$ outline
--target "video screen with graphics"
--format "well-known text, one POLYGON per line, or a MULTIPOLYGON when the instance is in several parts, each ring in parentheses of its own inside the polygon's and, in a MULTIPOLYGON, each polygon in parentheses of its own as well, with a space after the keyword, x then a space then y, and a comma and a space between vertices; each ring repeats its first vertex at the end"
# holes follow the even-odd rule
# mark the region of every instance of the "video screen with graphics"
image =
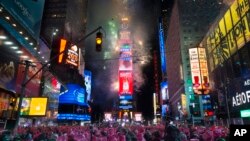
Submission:
POLYGON ((46 114, 47 105, 48 99, 47 97, 40 97, 38 98, 23 98, 22 104, 21 107, 20 115, 23 116, 45 116, 46 114))

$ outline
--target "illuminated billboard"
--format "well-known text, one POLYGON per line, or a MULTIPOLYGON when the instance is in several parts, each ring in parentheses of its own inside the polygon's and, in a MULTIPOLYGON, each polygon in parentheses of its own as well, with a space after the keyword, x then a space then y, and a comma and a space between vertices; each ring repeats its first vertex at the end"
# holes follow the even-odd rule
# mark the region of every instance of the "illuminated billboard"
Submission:
POLYGON ((138 112, 134 114, 134 120, 138 122, 142 121, 142 113, 140 113, 138 112))
POLYGON ((78 67, 80 62, 80 48, 79 48, 75 45, 71 45, 68 41, 64 39, 60 39, 60 43, 59 52, 60 54, 58 58, 58 63, 63 63, 68 64, 73 66, 78 67))
POLYGON ((84 77, 86 89, 87 96, 87 100, 88 102, 91 98, 91 87, 92 79, 92 75, 91 71, 85 70, 84 71, 84 77))
POLYGON ((161 82, 160 87, 161 85, 161 97, 162 101, 169 99, 168 88, 168 83, 166 82, 161 82))
MULTIPOLYGON (((21 107, 20 115, 23 116, 45 116, 46 114, 48 98, 46 97, 31 97, 27 98, 23 98, 22 102, 21 107)), ((18 104, 19 103, 19 99, 18 98, 17 102, 18 104)), ((17 106, 19 104, 15 105, 17 106)), ((17 110, 17 107, 16 108, 17 110)))
POLYGON ((120 96, 122 94, 132 94, 133 92, 133 81, 132 72, 120 71, 119 74, 119 92, 120 96))
POLYGON ((80 58, 79 59, 80 49, 75 45, 73 45, 69 47, 67 51, 66 65, 67 64, 69 64, 74 66, 77 67, 79 66, 79 62, 80 58))
POLYGON ((208 70, 206 56, 205 48, 190 48, 189 51, 190 63, 193 86, 193 89, 195 94, 208 94, 209 92, 209 81, 208 70))
POLYGON ((167 70, 166 61, 166 53, 164 39, 164 31, 162 25, 162 20, 160 20, 159 25, 159 39, 160 53, 161 63, 161 67, 162 73, 166 74, 166 68, 167 70))
POLYGON ((59 98, 59 104, 72 104, 87 105, 86 98, 85 89, 81 86, 77 84, 68 84, 66 85, 68 90, 67 90, 64 92, 60 93, 59 98))
POLYGON ((120 39, 123 40, 130 40, 131 33, 129 32, 131 31, 125 30, 121 31, 120 32, 120 39))
POLYGON ((120 53, 119 64, 119 70, 132 70, 132 65, 133 67, 132 60, 132 53, 130 52, 122 52, 120 53))

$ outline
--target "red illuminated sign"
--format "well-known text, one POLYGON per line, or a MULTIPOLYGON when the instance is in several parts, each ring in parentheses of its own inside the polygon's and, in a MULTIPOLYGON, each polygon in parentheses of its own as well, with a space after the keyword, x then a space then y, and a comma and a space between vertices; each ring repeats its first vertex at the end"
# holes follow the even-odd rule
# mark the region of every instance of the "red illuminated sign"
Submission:
POLYGON ((119 72, 119 92, 120 96, 122 94, 132 94, 133 92, 133 81, 132 72, 119 72))

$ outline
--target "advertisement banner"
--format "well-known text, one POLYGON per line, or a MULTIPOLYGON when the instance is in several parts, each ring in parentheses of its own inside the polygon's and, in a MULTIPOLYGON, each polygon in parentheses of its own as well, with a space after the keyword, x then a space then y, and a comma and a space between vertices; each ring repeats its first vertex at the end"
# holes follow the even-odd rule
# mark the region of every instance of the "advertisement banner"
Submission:
POLYGON ((161 69, 164 74, 166 74, 166 70, 167 68, 166 63, 167 65, 166 60, 166 53, 164 39, 164 31, 162 25, 162 21, 160 21, 159 26, 159 43, 160 49, 161 63, 161 69))
POLYGON ((45 0, 0 0, 0 4, 19 22, 34 38, 34 39, 38 40, 40 33, 40 29, 42 18, 45 0))
POLYGON ((160 87, 161 85, 161 100, 163 101, 167 101, 165 100, 169 99, 168 88, 168 83, 166 82, 161 82, 160 87))
POLYGON ((66 84, 68 90, 64 92, 62 92, 59 96, 59 104, 72 104, 87 105, 85 93, 85 89, 79 85, 77 84, 66 84))
POLYGON ((128 70, 132 70, 132 65, 133 67, 132 60, 132 53, 130 52, 122 52, 120 53, 119 64, 119 70, 127 71, 128 70))
POLYGON ((131 94, 129 95, 133 94, 133 81, 132 72, 120 71, 119 74, 119 93, 120 95, 125 94, 131 94))
POLYGON ((209 81, 208 70, 206 57, 205 48, 191 48, 190 50, 189 48, 190 63, 193 86, 193 89, 195 94, 208 94, 209 92, 209 81))
POLYGON ((15 52, 11 51, 11 47, 9 50, 7 47, 0 46, 0 87, 7 90, 11 91, 15 91, 17 74, 18 70, 18 64, 19 58, 17 54, 15 52))
POLYGON ((91 98, 91 89, 92 79, 92 75, 91 71, 85 70, 84 71, 84 77, 86 89, 87 96, 87 100, 88 102, 91 98))
POLYGON ((250 108, 250 78, 239 78, 231 81, 228 88, 229 100, 230 113, 232 117, 240 117, 240 111, 245 110, 249 110, 250 108))
MULTIPOLYGON (((42 71, 41 71, 37 74, 36 74, 34 78, 28 83, 27 84, 25 88, 25 95, 30 97, 34 97, 39 96, 40 88, 40 82, 42 74, 42 71)), ((21 85, 24 78, 25 77, 23 72, 25 71, 25 65, 21 64, 19 64, 18 69, 18 73, 16 81, 16 91, 17 93, 21 93, 21 85)), ((31 78, 42 66, 41 64, 37 63, 33 65, 35 65, 35 67, 30 67, 27 74, 27 80, 31 78)), ((38 62, 34 57, 23 48, 22 51, 24 55, 29 57, 33 62, 38 62)))

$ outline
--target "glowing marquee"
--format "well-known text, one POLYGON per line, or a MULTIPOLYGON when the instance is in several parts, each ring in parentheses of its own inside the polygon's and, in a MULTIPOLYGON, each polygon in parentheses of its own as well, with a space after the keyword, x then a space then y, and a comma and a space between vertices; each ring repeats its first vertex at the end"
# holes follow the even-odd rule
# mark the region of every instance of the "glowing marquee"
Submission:
POLYGON ((132 72, 121 72, 120 70, 119 75, 119 92, 120 96, 122 94, 132 94, 133 92, 133 81, 132 72))
POLYGON ((209 92, 209 81, 208 70, 206 57, 205 48, 192 48, 190 49, 189 50, 190 64, 192 77, 193 87, 193 89, 195 94, 208 94, 209 92))

